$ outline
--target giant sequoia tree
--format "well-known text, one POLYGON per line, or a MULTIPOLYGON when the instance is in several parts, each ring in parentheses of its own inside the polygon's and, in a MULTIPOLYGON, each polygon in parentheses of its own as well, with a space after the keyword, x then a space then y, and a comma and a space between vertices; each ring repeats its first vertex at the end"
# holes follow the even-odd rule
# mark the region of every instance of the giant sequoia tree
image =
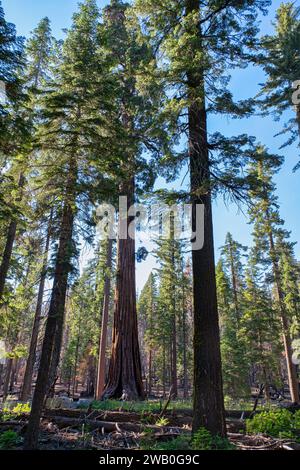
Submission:
MULTIPOLYGON (((154 177, 151 166, 146 164, 142 151, 150 151, 154 157, 165 140, 163 130, 158 131, 156 115, 160 95, 158 86, 152 83, 142 82, 140 77, 145 78, 147 69, 154 60, 152 50, 146 43, 137 24, 130 25, 125 17, 129 5, 117 0, 113 0, 104 11, 104 35, 107 47, 105 54, 110 58, 114 79, 117 84, 118 89, 114 98, 119 107, 120 113, 119 119, 121 128, 119 143, 120 147, 115 156, 120 163, 118 168, 119 196, 126 198, 125 211, 129 210, 136 200, 136 195, 140 188, 139 181, 145 189, 153 183, 154 177)), ((103 397, 108 398, 113 397, 118 398, 135 399, 144 397, 138 339, 138 331, 136 305, 135 264, 134 214, 119 213, 119 227, 114 322, 111 357, 107 381, 103 397)))

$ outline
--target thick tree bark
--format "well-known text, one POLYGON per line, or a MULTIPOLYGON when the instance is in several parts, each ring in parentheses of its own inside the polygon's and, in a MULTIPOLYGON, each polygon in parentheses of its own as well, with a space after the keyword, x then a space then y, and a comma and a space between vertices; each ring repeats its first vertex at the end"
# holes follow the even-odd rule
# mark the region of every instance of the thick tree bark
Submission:
POLYGON ((36 351, 39 332, 40 323, 43 304, 44 291, 47 274, 47 265, 51 234, 52 216, 52 210, 50 214, 50 219, 48 225, 46 238, 41 273, 36 307, 34 320, 29 351, 24 377, 22 389, 20 397, 20 401, 27 401, 31 394, 31 390, 33 373, 36 355, 36 351))
POLYGON ((107 337, 108 325, 109 309, 110 301, 111 279, 112 257, 112 253, 113 241, 110 237, 107 241, 106 270, 105 278, 104 291, 104 295, 102 317, 102 322, 100 338, 99 353, 98 365, 97 374, 97 381, 96 392, 95 396, 96 400, 100 400, 102 396, 105 384, 106 367, 106 355, 107 337))
MULTIPOLYGON (((125 239, 118 239, 117 269, 114 320, 111 355, 108 376, 108 381, 105 388, 103 398, 120 398, 129 400, 144 399, 144 394, 141 370, 141 365, 138 338, 137 312, 136 307, 135 264, 135 240, 129 236, 125 239)), ((127 197, 127 210, 134 203, 134 182, 133 178, 130 182, 124 183, 120 189, 120 194, 127 197)), ((124 230, 124 223, 128 233, 129 224, 134 223, 134 217, 127 217, 124 219, 120 216, 119 225, 119 229, 124 230)))
MULTIPOLYGON (((16 235, 17 225, 17 221, 14 219, 12 219, 8 227, 8 230, 2 260, 0 267, 0 302, 1 302, 3 295, 6 281, 11 259, 13 247, 16 235)), ((19 197, 18 195, 17 201, 20 202, 22 198, 22 189, 24 185, 25 181, 25 176, 21 173, 19 178, 18 185, 20 192, 19 197)))
POLYGON ((76 161, 72 157, 70 161, 69 174, 62 216, 59 241, 52 291, 41 356, 36 386, 33 398, 32 407, 24 442, 24 449, 36 449, 38 445, 39 426, 48 387, 50 367, 57 327, 59 325, 63 325, 68 278, 69 273, 71 269, 72 241, 75 207, 77 172, 76 161))
MULTIPOLYGON (((215 435, 225 436, 226 432, 224 402, 222 382, 220 344, 216 289, 211 196, 209 186, 209 159, 207 137, 207 121, 205 105, 205 95, 203 73, 199 69, 194 73, 189 71, 187 75, 190 104, 188 112, 189 116, 189 149, 190 161, 192 210, 192 221, 193 231, 196 227, 196 204, 204 204, 204 244, 202 249, 192 249, 193 275, 194 309, 194 407, 193 433, 203 426, 215 435)), ((187 0, 187 13, 199 17, 200 0, 187 0)), ((193 32, 199 35, 198 46, 201 50, 201 28, 199 23, 193 32)))

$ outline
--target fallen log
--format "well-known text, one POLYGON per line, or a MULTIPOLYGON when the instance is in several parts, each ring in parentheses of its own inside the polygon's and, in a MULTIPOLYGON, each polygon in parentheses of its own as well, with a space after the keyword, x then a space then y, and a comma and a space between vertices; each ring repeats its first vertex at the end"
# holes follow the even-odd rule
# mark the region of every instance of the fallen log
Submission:
MULTIPOLYGON (((141 424, 142 421, 146 424, 155 424, 155 422, 159 420, 159 414, 150 413, 140 413, 121 411, 108 411, 94 410, 90 413, 81 410, 61 409, 46 409, 43 414, 44 418, 61 417, 79 419, 89 419, 112 422, 129 423, 129 422, 141 424)), ((173 415, 169 416, 165 416, 168 421, 168 425, 173 426, 177 426, 190 425, 192 422, 192 418, 188 416, 173 415)))
MULTIPOLYGON (((139 413, 128 412, 110 411, 94 410, 89 413, 85 410, 59 409, 46 409, 43 414, 43 416, 48 417, 62 417, 78 419, 83 418, 95 419, 104 421, 135 422, 140 422, 141 418, 141 414, 139 413)), ((142 415, 144 418, 148 416, 147 414, 142 415)))
POLYGON ((132 432, 140 433, 151 430, 154 433, 161 433, 159 434, 168 433, 179 434, 187 431, 179 427, 174 427, 170 426, 166 427, 162 427, 153 425, 143 425, 135 423, 123 423, 115 422, 103 421, 92 419, 78 419, 54 416, 50 419, 60 428, 65 428, 70 427, 75 428, 82 427, 83 425, 87 426, 90 430, 94 430, 99 429, 106 433, 127 431, 132 432))

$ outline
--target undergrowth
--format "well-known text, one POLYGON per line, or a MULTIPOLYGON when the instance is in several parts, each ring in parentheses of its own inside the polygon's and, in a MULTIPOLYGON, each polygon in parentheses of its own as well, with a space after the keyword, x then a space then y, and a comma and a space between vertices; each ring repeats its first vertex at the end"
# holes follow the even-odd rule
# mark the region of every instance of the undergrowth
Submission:
POLYGON ((144 436, 140 443, 141 450, 154 450, 156 451, 161 450, 165 451, 184 450, 234 450, 235 446, 230 443, 228 439, 218 436, 214 436, 202 426, 192 437, 188 434, 180 435, 175 438, 165 442, 157 442, 152 431, 150 430, 145 431, 144 436))
POLYGON ((15 407, 11 407, 8 405, 4 404, 4 405, 1 411, 0 420, 5 422, 20 417, 25 414, 29 414, 31 410, 30 404, 28 403, 18 403, 15 407))
POLYGON ((13 448, 17 446, 20 441, 20 438, 16 432, 11 430, 8 430, 0 434, 0 450, 4 450, 13 448))
POLYGON ((285 409, 270 409, 270 410, 262 412, 256 415, 251 419, 246 420, 246 430, 248 434, 258 434, 260 433, 279 438, 291 438, 300 441, 300 410, 293 413, 285 409))

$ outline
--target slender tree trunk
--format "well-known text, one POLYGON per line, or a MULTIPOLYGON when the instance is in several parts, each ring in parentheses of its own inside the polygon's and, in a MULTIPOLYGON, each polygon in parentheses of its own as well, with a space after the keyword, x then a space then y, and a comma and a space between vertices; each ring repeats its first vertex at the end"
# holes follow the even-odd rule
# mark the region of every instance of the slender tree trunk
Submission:
POLYGON ((166 393, 166 343, 164 338, 163 345, 163 385, 163 396, 165 399, 166 393))
POLYGON ((0 390, 1 390, 3 382, 3 377, 4 367, 2 363, 0 363, 0 390))
POLYGON ((106 354, 107 340, 108 322, 110 301, 111 279, 112 257, 112 253, 113 241, 110 237, 107 241, 106 273, 105 276, 104 292, 104 296, 102 316, 102 322, 100 339, 99 352, 98 366, 97 373, 97 381, 96 392, 95 396, 96 400, 100 400, 102 396, 104 390, 106 370, 106 354))
POLYGON ((96 368, 95 359, 93 356, 89 356, 88 361, 88 367, 87 380, 87 384, 86 391, 88 396, 94 396, 95 392, 95 384, 96 368))
POLYGON ((240 319, 239 308, 238 296, 237 285, 237 278, 235 269, 234 264, 232 248, 232 245, 230 241, 229 253, 230 259, 230 263, 231 275, 233 292, 234 302, 235 312, 237 324, 239 324, 240 319))
MULTIPOLYGON (((196 215, 196 204, 204 204, 204 244, 202 249, 192 249, 193 275, 194 309, 194 407, 193 433, 203 426, 215 435, 226 436, 226 430, 221 365, 220 343, 216 288, 211 197, 209 186, 210 179, 209 172, 209 156, 208 152, 204 81, 198 68, 196 73, 188 72, 188 91, 191 104, 188 111, 189 117, 189 146, 191 181, 192 211, 192 226, 194 232, 197 226, 196 215)), ((199 18, 200 0, 186 0, 187 13, 199 18)), ((201 27, 200 23, 193 29, 193 33, 198 34, 198 48, 202 51, 201 27)))
POLYGON ((75 396, 76 383, 77 373, 78 359, 79 351, 80 335, 81 329, 79 325, 79 330, 77 338, 75 354, 75 359, 73 377, 73 384, 72 390, 73 399, 75 396))
MULTIPOLYGON (((9 268, 12 254, 13 247, 16 235, 17 225, 17 221, 13 219, 8 226, 8 230, 2 260, 0 267, 0 303, 2 300, 3 294, 9 268)), ((20 191, 20 195, 18 196, 17 201, 20 202, 22 198, 22 189, 24 185, 25 181, 25 176, 21 172, 19 179, 18 186, 20 191)))
MULTIPOLYGON (((272 231, 270 229, 269 233, 270 255, 272 261, 275 284, 279 307, 280 318, 282 327, 282 333, 284 348, 285 352, 289 386, 291 398, 292 402, 299 403, 299 387, 298 383, 296 367, 292 360, 293 351, 292 349, 290 331, 289 326, 289 322, 284 301, 284 294, 282 288, 276 250, 273 237, 272 231)), ((269 219, 269 215, 267 212, 267 219, 269 219)))
POLYGON ((3 402, 6 399, 9 391, 10 380, 12 369, 13 363, 13 359, 11 358, 7 358, 6 363, 5 374, 4 378, 3 393, 3 402))
POLYGON ((14 387, 15 383, 17 370, 18 360, 17 358, 14 358, 12 363, 12 367, 10 381, 9 388, 9 392, 13 392, 14 391, 14 387))
POLYGON ((20 401, 27 401, 31 393, 32 380, 35 361, 36 355, 36 351, 38 339, 41 316, 43 304, 44 291, 47 274, 47 266, 49 249, 51 236, 52 216, 52 210, 51 210, 49 223, 48 224, 42 267, 37 300, 36 308, 29 351, 24 377, 22 389, 20 397, 20 401))
POLYGON ((172 363, 171 379, 172 385, 172 397, 173 399, 177 398, 178 393, 177 380, 177 331, 176 322, 175 311, 174 314, 172 321, 172 341, 171 345, 172 363))
MULTIPOLYGON (((138 337, 136 302, 135 269, 135 240, 128 235, 126 239, 122 239, 118 238, 118 251, 116 289, 113 334, 111 356, 108 375, 108 380, 104 392, 104 398, 121 398, 129 400, 144 399, 144 394, 141 370, 141 364, 138 337)), ((133 178, 130 182, 124 183, 120 189, 120 194, 127 197, 127 210, 134 203, 134 182, 133 178)), ((134 223, 134 218, 126 216, 125 218, 120 217, 119 224, 120 231, 124 232, 124 228, 128 229, 129 225, 134 223)))
POLYGON ((171 215, 170 220, 170 233, 172 248, 172 261, 173 271, 172 276, 173 282, 172 315, 172 324, 171 326, 172 330, 171 351, 172 359, 171 361, 172 365, 171 374, 172 396, 173 399, 177 398, 178 393, 177 380, 177 336, 176 300, 175 296, 176 294, 176 278, 175 271, 176 273, 175 259, 175 255, 174 236, 175 238, 174 229, 174 217, 175 216, 171 215))
POLYGON ((53 341, 56 340, 55 336, 58 324, 62 326, 64 317, 68 278, 71 267, 72 245, 72 241, 75 207, 77 172, 76 161, 73 156, 70 160, 69 173, 63 210, 58 249, 56 260, 54 278, 52 291, 41 356, 36 386, 33 398, 32 406, 24 442, 24 449, 36 449, 38 446, 39 424, 48 388, 50 367, 51 360, 53 349, 53 341))
POLYGON ((149 351, 148 366, 148 389, 147 393, 149 397, 150 396, 152 392, 152 353, 153 355, 151 347, 149 351))
POLYGON ((188 396, 188 383, 187 362, 187 343, 186 345, 187 339, 186 322, 186 318, 185 301, 184 303, 185 295, 185 290, 183 286, 183 301, 182 322, 182 328, 183 350, 183 397, 186 399, 188 396))

